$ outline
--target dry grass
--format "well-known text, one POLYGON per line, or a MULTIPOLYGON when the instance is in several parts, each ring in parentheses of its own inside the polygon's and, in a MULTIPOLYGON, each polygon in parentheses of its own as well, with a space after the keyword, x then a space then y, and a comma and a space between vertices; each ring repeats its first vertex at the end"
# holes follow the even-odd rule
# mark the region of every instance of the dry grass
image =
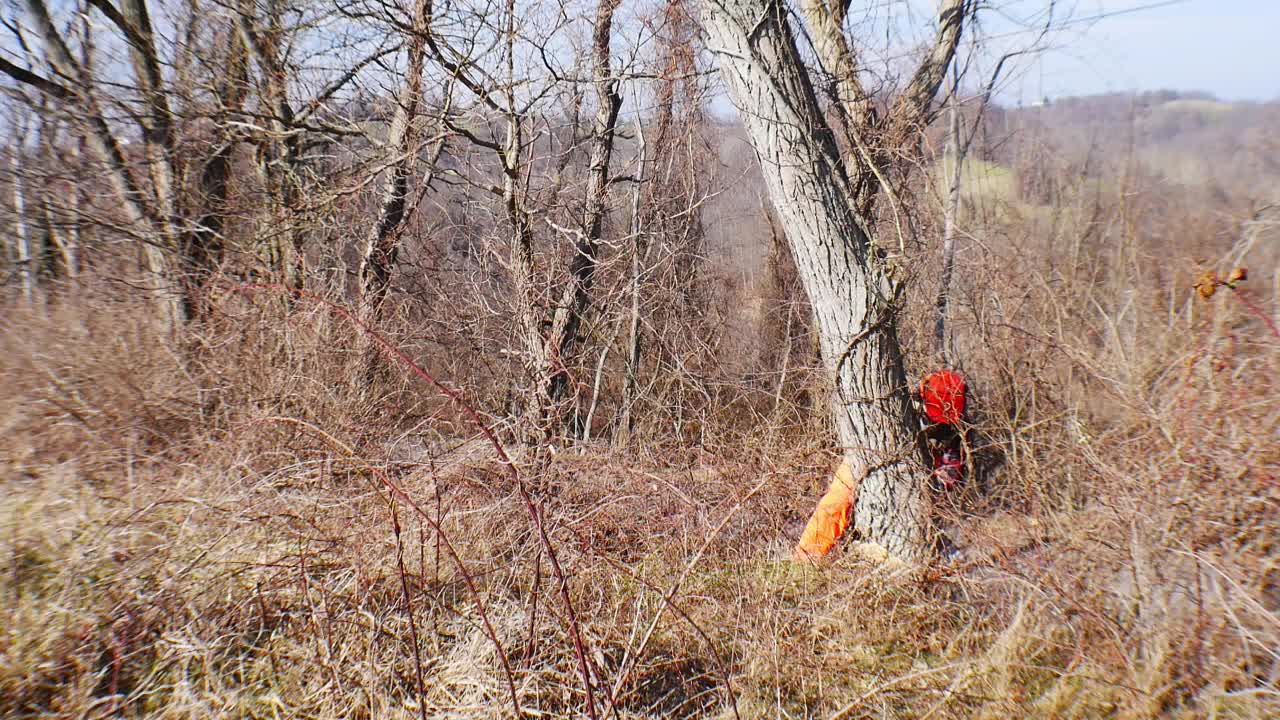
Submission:
MULTIPOLYGON (((997 211, 967 252, 956 336, 976 391, 988 484, 940 501, 938 510, 967 553, 960 563, 928 570, 903 569, 847 553, 821 568, 796 567, 784 558, 832 461, 819 431, 781 443, 768 427, 749 427, 732 408, 703 420, 721 441, 689 452, 622 453, 602 445, 514 455, 568 579, 599 714, 620 717, 1150 718, 1172 717, 1262 718, 1280 713, 1280 579, 1277 508, 1280 497, 1280 341, 1239 296, 1274 316, 1272 228, 1246 248, 1236 227, 1208 240, 1190 211, 1130 201, 1029 219, 997 211), (1194 302, 1195 255, 1221 272, 1246 263, 1254 273, 1239 289, 1194 302)), ((220 320, 178 346, 138 319, 146 314, 86 290, 83 298, 7 313, 0 359, 3 490, 0 544, 10 563, 0 584, 0 714, 9 717, 510 717, 515 703, 530 717, 576 717, 587 707, 569 616, 530 516, 494 454, 450 407, 398 369, 373 394, 349 390, 348 328, 318 308, 299 306, 285 323, 271 301, 223 298, 220 320), (388 491, 388 482, 402 489, 418 509, 388 491)))

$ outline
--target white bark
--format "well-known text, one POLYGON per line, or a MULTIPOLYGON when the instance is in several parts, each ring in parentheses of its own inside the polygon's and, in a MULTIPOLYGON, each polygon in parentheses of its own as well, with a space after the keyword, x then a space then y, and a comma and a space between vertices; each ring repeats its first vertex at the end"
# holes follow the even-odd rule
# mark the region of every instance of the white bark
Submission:
POLYGON ((815 314, 824 364, 833 372, 835 425, 855 476, 863 476, 854 526, 864 539, 878 543, 902 559, 923 561, 930 555, 929 501, 919 463, 921 458, 893 314, 894 285, 875 260, 865 226, 854 214, 852 187, 831 130, 826 123, 786 19, 786 5, 776 0, 700 0, 704 27, 757 154, 761 168, 815 314))
MULTIPOLYGON (((425 57, 425 36, 430 31, 433 9, 432 0, 415 0, 412 28, 406 33, 407 65, 403 83, 398 94, 396 109, 388 133, 386 148, 388 162, 376 219, 364 239, 359 274, 361 285, 361 301, 366 320, 372 320, 377 314, 390 288, 391 275, 398 257, 402 230, 410 216, 409 191, 411 176, 417 165, 417 121, 422 93, 422 76, 425 57)), ((425 185, 430 183, 435 163, 443 146, 443 134, 434 146, 427 177, 423 181, 425 185)))
POLYGON ((113 133, 92 90, 92 79, 85 68, 75 60, 51 18, 44 0, 25 0, 27 13, 42 44, 50 65, 63 80, 57 81, 46 79, 7 63, 0 63, 0 70, 20 81, 36 88, 63 103, 78 105, 87 126, 85 138, 90 147, 107 166, 107 178, 120 201, 120 210, 126 225, 148 239, 141 244, 144 264, 157 286, 153 297, 160 307, 165 327, 174 331, 186 321, 186 314, 182 296, 172 276, 169 254, 175 247, 174 238, 162 231, 165 223, 151 207, 150 199, 132 176, 119 142, 113 133))
POLYGON ((28 224, 25 217, 25 205, 24 158, 26 142, 25 120, 20 120, 15 140, 13 184, 13 208, 18 260, 22 282, 23 295, 28 305, 33 303, 34 295, 35 271, 31 250, 28 224))
POLYGON ((960 141, 960 115, 958 105, 958 79, 953 87, 949 118, 948 151, 952 164, 944 213, 944 226, 941 273, 936 305, 936 314, 934 331, 936 350, 941 357, 947 358, 946 326, 952 277, 954 268, 956 223, 958 218, 963 167, 970 144, 960 141))

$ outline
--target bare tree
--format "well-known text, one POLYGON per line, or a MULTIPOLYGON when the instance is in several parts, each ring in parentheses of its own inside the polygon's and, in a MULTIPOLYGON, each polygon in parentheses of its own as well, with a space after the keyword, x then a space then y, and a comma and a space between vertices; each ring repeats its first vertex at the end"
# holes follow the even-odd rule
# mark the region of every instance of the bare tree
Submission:
POLYGON ((145 184, 132 171, 119 139, 113 130, 95 90, 94 79, 89 69, 74 57, 66 41, 52 19, 44 0, 26 0, 27 15, 42 46, 44 56, 56 76, 49 78, 0 58, 0 70, 16 81, 34 89, 74 111, 85 125, 84 134, 90 146, 107 169, 107 178, 118 199, 124 227, 142 239, 142 252, 146 267, 156 285, 154 294, 168 328, 178 328, 189 315, 189 304, 179 285, 174 254, 180 246, 175 221, 171 117, 159 87, 159 64, 146 10, 141 0, 131 0, 123 12, 104 0, 92 2, 124 36, 131 49, 135 80, 148 109, 137 118, 143 136, 150 184, 145 184))
MULTIPOLYGON (((585 200, 579 227, 574 233, 575 238, 569 268, 569 280, 561 291, 561 298, 551 318, 549 340, 562 365, 564 356, 573 353, 579 340, 583 322, 591 302, 591 293, 597 269, 610 181, 610 173, 616 127, 622 99, 618 91, 618 78, 612 65, 611 38, 613 18, 621 0, 598 0, 591 46, 592 70, 592 87, 595 95, 596 111, 591 128, 591 138, 585 200)), ((544 397, 549 404, 557 402, 564 396, 569 378, 562 368, 548 368, 550 375, 544 397)))
POLYGON ((288 94, 289 74, 281 46, 285 39, 283 24, 284 4, 278 0, 268 0, 265 21, 260 20, 251 0, 243 1, 234 19, 244 46, 258 68, 262 80, 260 95, 268 127, 256 137, 258 145, 257 166, 260 177, 268 192, 274 221, 263 239, 263 257, 279 278, 292 288, 302 288, 305 278, 303 242, 290 216, 301 194, 299 173, 301 162, 302 134, 296 126, 297 114, 288 94))
POLYGON ((706 198, 713 194, 716 135, 705 114, 707 79, 697 62, 702 46, 699 29, 686 0, 666 0, 647 22, 655 27, 651 115, 634 123, 637 139, 632 200, 627 294, 629 301, 624 323, 623 386, 614 439, 619 446, 629 442, 641 420, 651 428, 679 426, 687 410, 682 391, 696 380, 688 367, 709 355, 703 287, 703 231, 701 211, 706 198))
POLYGON ((497 290, 509 305, 514 351, 525 368, 515 381, 520 407, 519 435, 533 442, 566 430, 572 371, 584 355, 584 326, 590 316, 613 179, 610 171, 622 99, 617 88, 624 74, 615 66, 611 42, 617 0, 595 2, 587 57, 567 73, 550 59, 557 54, 555 33, 574 22, 562 13, 549 29, 527 34, 519 25, 519 9, 510 0, 482 18, 464 12, 462 23, 473 23, 472 38, 461 39, 457 33, 426 33, 428 55, 446 76, 454 78, 461 92, 474 99, 466 118, 447 117, 445 128, 487 159, 472 160, 472 173, 452 172, 452 177, 496 200, 490 256, 502 266, 504 287, 497 290), (547 112, 547 98, 567 87, 571 122, 567 128, 547 112), (577 109, 588 96, 594 112, 584 133, 577 121, 577 109), (553 163, 541 151, 567 136, 567 143, 553 163), (585 153, 585 169, 579 184, 570 160, 585 153), (541 63, 530 67, 520 56, 530 49, 541 63), (485 56, 474 44, 491 43, 492 50, 485 56), (547 169, 553 170, 549 183, 538 182, 547 169), (578 73, 583 63, 590 68, 587 78, 578 73))
MULTIPOLYGON (((361 301, 365 316, 372 319, 385 300, 398 254, 401 234, 406 221, 413 214, 410 195, 410 180, 417 167, 420 108, 427 34, 431 32, 433 5, 432 0, 415 0, 411 25, 406 31, 407 65, 385 144, 385 176, 377 211, 363 244, 360 263, 361 301)), ((426 162, 426 176, 420 180, 424 188, 430 185, 436 163, 444 146, 445 134, 440 132, 431 142, 431 150, 426 162)), ((447 114, 451 88, 445 87, 446 106, 442 113, 447 114)))
POLYGON ((25 170, 25 160, 28 130, 28 119, 23 112, 15 118, 11 160, 12 180, 12 210, 14 217, 14 229, 16 257, 21 283, 23 296, 28 305, 33 304, 36 279, 29 226, 26 216, 27 196, 25 170))
POLYGON ((214 268, 220 266, 226 251, 225 234, 230 186, 233 180, 235 150, 245 134, 234 128, 232 122, 243 115, 249 88, 249 58, 242 36, 232 22, 226 22, 222 34, 224 75, 213 80, 213 94, 216 104, 211 113, 214 123, 211 152, 199 170, 197 203, 199 208, 187 253, 195 266, 214 268))
POLYGON ((861 479, 854 525, 861 535, 905 559, 924 560, 931 556, 930 503, 923 478, 917 428, 897 332, 897 305, 902 287, 874 241, 872 207, 880 190, 886 188, 888 160, 932 117, 932 102, 953 57, 965 18, 974 8, 967 0, 948 0, 940 7, 938 37, 884 118, 859 82, 854 51, 841 30, 847 4, 806 3, 805 10, 819 39, 814 46, 835 78, 838 122, 851 142, 852 152, 843 157, 795 42, 785 3, 774 0, 700 0, 704 26, 757 154, 765 180, 813 308, 825 366, 833 374, 836 429, 855 477, 861 479))
POLYGON ((952 81, 947 105, 948 117, 945 157, 952 162, 947 179, 947 189, 943 207, 943 230, 941 272, 935 303, 934 340, 936 353, 945 360, 948 356, 946 325, 949 309, 954 271, 964 165, 979 131, 985 128, 984 117, 991 104, 992 96, 1007 64, 1017 57, 1038 51, 1054 24, 1055 3, 1051 0, 1047 5, 1043 23, 1035 40, 1022 49, 1007 53, 1000 57, 981 89, 972 99, 977 103, 972 120, 967 122, 962 110, 961 83, 972 61, 952 64, 952 81))

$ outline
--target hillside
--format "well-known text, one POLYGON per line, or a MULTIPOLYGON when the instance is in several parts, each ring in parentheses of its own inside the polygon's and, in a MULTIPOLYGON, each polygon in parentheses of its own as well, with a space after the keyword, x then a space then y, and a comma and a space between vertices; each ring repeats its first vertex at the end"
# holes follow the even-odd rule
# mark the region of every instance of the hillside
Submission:
POLYGON ((1033 108, 1015 109, 994 113, 992 133, 1006 132, 1014 139, 1003 156, 1011 162, 1018 153, 1034 152, 1035 142, 1045 143, 1046 150, 1093 163, 1095 167, 1129 162, 1177 185, 1206 187, 1214 194, 1253 198, 1261 203, 1274 201, 1276 184, 1280 177, 1280 103, 1225 103, 1204 94, 1165 92, 1130 95, 1123 94, 1065 98, 1033 108))
POLYGON ((1280 107, 1173 92, 1069 98, 1030 108, 989 108, 951 194, 941 97, 971 49, 1006 35, 991 3, 969 2, 844 4, 698 0, 494 3, 194 2, 25 0, 0 9, 13 38, 0 56, 0 714, 0 718, 794 720, 1278 718, 1280 706, 1280 107), (739 125, 711 113, 721 95, 741 109, 739 125))

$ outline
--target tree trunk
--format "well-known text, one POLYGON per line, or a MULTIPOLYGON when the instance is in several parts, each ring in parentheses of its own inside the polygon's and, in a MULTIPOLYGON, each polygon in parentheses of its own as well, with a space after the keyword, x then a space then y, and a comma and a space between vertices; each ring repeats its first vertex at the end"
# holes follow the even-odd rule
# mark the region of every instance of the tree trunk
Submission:
MULTIPOLYGON (((569 368, 577 350, 584 321, 589 311, 607 207, 614 136, 622 101, 611 65, 612 58, 610 42, 613 17, 620 0, 598 0, 592 44, 592 82, 597 104, 593 127, 583 211, 579 227, 565 231, 574 236, 566 284, 553 296, 555 301, 550 313, 539 312, 532 220, 521 193, 522 118, 512 112, 508 115, 507 134, 502 152, 505 176, 502 193, 514 240, 510 263, 517 303, 517 323, 524 340, 532 383, 527 399, 522 432, 526 441, 534 442, 563 429, 563 415, 558 407, 569 389, 569 368)), ((508 109, 517 107, 515 97, 507 96, 508 109)), ((515 28, 508 27, 508 55, 515 28)))
POLYGON ((611 65, 612 58, 610 42, 613 16, 621 0, 598 0, 593 37, 593 85, 596 97, 597 109, 592 129, 592 137, 584 210, 570 265, 569 279, 552 319, 551 341, 556 343, 556 351, 562 360, 559 368, 554 369, 547 392, 549 400, 554 403, 563 398, 569 380, 563 360, 573 354, 590 303, 607 205, 611 163, 617 119, 622 103, 611 65))
POLYGON ((938 355, 945 360, 947 356, 946 328, 952 276, 954 268, 956 223, 958 217, 963 167, 969 145, 961 141, 959 110, 957 106, 958 78, 953 88, 950 106, 948 139, 947 145, 952 163, 945 208, 941 274, 935 306, 936 312, 934 334, 935 345, 938 355))
POLYGON ((263 139, 258 158, 258 170, 271 196, 271 212, 275 227, 269 229, 262 251, 269 269, 290 289, 301 290, 305 283, 305 263, 303 237, 294 225, 293 213, 300 195, 301 136, 295 127, 295 112, 288 99, 287 70, 279 48, 283 32, 281 16, 286 10, 277 2, 267 2, 266 30, 260 31, 257 25, 256 8, 252 2, 242 2, 236 17, 237 28, 247 51, 263 75, 261 99, 270 115, 270 136, 263 139))
POLYGON ((826 122, 786 20, 786 5, 776 0, 700 0, 705 29, 758 157, 772 202, 776 207, 815 315, 824 364, 833 373, 835 426, 855 478, 862 479, 854 524, 863 539, 879 544, 902 559, 924 562, 931 554, 930 510, 920 447, 896 330, 895 285, 875 258, 864 219, 856 217, 852 205, 853 191, 832 132, 826 122))
POLYGON ((199 278, 193 278, 188 295, 195 310, 202 314, 204 309, 198 301, 202 300, 203 280, 221 266, 224 259, 227 205, 233 171, 234 153, 243 135, 230 124, 241 118, 248 93, 249 79, 248 53, 243 39, 232 21, 227 29, 225 38, 226 52, 222 67, 226 73, 214 83, 219 107, 213 152, 204 162, 200 171, 198 207, 199 215, 195 225, 187 238, 188 246, 184 255, 194 267, 204 269, 199 278))
POLYGON ((614 440, 623 446, 629 441, 634 428, 634 406, 637 400, 639 382, 639 372, 643 349, 643 339, 641 325, 641 308, 642 278, 648 247, 648 232, 641 214, 641 200, 643 184, 652 180, 646 175, 647 142, 642 119, 638 117, 635 122, 637 138, 637 159, 635 175, 637 179, 632 196, 630 235, 632 239, 629 287, 629 309, 627 319, 627 340, 621 413, 614 440))
MULTIPOLYGON (((432 7, 431 0, 415 0, 413 26, 407 34, 408 55, 406 72, 386 142, 386 149, 389 162, 375 223, 366 235, 362 251, 360 270, 362 312, 366 320, 374 319, 388 292, 392 271, 398 255, 402 227, 408 216, 409 181, 418 159, 416 148, 416 120, 422 93, 422 79, 425 51, 425 36, 429 29, 432 7)), ((442 145, 437 143, 437 154, 442 145)))
POLYGON ((23 296, 28 306, 34 303, 35 264, 32 258, 29 227, 26 218, 25 159, 26 147, 26 121, 24 117, 18 121, 19 126, 14 143, 12 194, 15 232, 17 247, 17 257, 22 283, 23 296))
POLYGON ((938 33, 933 44, 885 115, 878 111, 873 97, 860 83, 857 56, 843 31, 849 0, 802 0, 800 9, 807 21, 817 57, 829 79, 825 86, 833 101, 834 118, 846 144, 844 158, 853 182, 854 206, 863 217, 870 217, 881 190, 891 194, 893 188, 886 184, 901 180, 919 157, 918 144, 913 141, 931 120, 931 104, 953 58, 967 17, 976 11, 976 0, 942 0, 938 10, 938 33))
POLYGON ((166 240, 165 246, 173 256, 168 262, 171 282, 175 284, 174 292, 179 292, 183 318, 191 319, 198 315, 200 279, 209 273, 210 268, 194 263, 189 251, 193 249, 191 233, 183 228, 178 196, 181 183, 180 154, 176 146, 175 122, 162 69, 163 63, 158 50, 146 0, 122 0, 119 9, 110 0, 87 0, 121 32, 127 42, 136 87, 146 109, 134 118, 140 127, 150 188, 148 202, 151 222, 166 240))
POLYGON ((182 326, 187 318, 182 295, 177 287, 169 254, 176 249, 173 236, 163 231, 166 223, 153 208, 151 200, 133 177, 119 142, 112 131, 94 93, 87 69, 75 60, 51 18, 44 0, 26 0, 25 5, 36 32, 40 38, 50 65, 70 85, 40 77, 3 61, 0 65, 5 73, 84 113, 85 137, 90 146, 107 167, 107 179, 120 201, 120 210, 127 226, 145 236, 141 246, 143 265, 157 285, 152 298, 159 307, 165 327, 172 332, 182 326))
MULTIPOLYGON (((120 16, 108 15, 118 25, 128 41, 131 59, 138 88, 148 110, 139 120, 143 133, 148 170, 156 205, 156 215, 166 234, 176 238, 179 221, 177 216, 174 123, 165 89, 160 59, 156 48, 146 0, 122 0, 120 16)), ((110 2, 97 2, 99 8, 112 8, 110 2)))

